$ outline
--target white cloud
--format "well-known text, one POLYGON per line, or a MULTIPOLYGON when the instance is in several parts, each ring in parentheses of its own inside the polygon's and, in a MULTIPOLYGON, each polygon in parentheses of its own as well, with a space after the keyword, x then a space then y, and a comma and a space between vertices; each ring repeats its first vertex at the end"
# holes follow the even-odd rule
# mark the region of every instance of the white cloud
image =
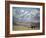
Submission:
POLYGON ((38 12, 39 14, 39 11, 35 9, 33 9, 32 11, 31 9, 31 13, 34 17, 38 12))
POLYGON ((24 12, 24 10, 21 10, 21 12, 24 12))

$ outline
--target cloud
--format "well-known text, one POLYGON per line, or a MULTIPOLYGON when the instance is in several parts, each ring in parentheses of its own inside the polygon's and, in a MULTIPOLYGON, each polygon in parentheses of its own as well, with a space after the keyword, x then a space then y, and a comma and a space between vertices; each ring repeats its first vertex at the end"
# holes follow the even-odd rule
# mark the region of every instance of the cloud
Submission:
POLYGON ((40 14, 39 13, 39 9, 37 8, 33 8, 29 9, 28 7, 28 9, 22 8, 21 9, 15 8, 17 9, 13 9, 14 16, 14 20, 19 21, 30 22, 38 22, 39 20, 40 19, 35 20, 36 15, 37 17, 39 17, 40 14), (37 15, 38 13, 39 15, 38 16, 37 15))

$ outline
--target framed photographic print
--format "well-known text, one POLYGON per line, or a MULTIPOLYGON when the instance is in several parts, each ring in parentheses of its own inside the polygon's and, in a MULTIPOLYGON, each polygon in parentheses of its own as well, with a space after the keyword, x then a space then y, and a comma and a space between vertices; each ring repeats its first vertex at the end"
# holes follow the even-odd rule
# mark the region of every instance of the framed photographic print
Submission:
POLYGON ((45 33, 45 6, 44 8, 45 4, 44 3, 30 2, 26 2, 12 1, 6 1, 5 4, 5 25, 6 23, 5 28, 5 36, 8 37, 13 37, 22 36, 26 36, 39 35, 44 35, 45 33))

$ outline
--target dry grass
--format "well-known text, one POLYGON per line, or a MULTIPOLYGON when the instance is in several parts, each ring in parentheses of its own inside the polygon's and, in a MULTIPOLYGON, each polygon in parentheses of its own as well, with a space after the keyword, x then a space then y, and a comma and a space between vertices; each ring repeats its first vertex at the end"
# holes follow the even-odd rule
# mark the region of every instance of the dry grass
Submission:
POLYGON ((32 30, 32 28, 30 28, 23 26, 15 26, 14 24, 13 29, 14 31, 25 30, 32 30))

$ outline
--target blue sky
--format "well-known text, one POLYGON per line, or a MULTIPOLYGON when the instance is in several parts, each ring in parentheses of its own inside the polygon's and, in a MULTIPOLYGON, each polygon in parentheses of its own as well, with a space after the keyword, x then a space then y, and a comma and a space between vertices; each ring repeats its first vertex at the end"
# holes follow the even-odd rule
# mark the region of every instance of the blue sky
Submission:
POLYGON ((12 10, 13 13, 14 21, 25 22, 39 22, 40 20, 40 8, 33 8, 21 7, 13 7, 13 12, 12 10))

